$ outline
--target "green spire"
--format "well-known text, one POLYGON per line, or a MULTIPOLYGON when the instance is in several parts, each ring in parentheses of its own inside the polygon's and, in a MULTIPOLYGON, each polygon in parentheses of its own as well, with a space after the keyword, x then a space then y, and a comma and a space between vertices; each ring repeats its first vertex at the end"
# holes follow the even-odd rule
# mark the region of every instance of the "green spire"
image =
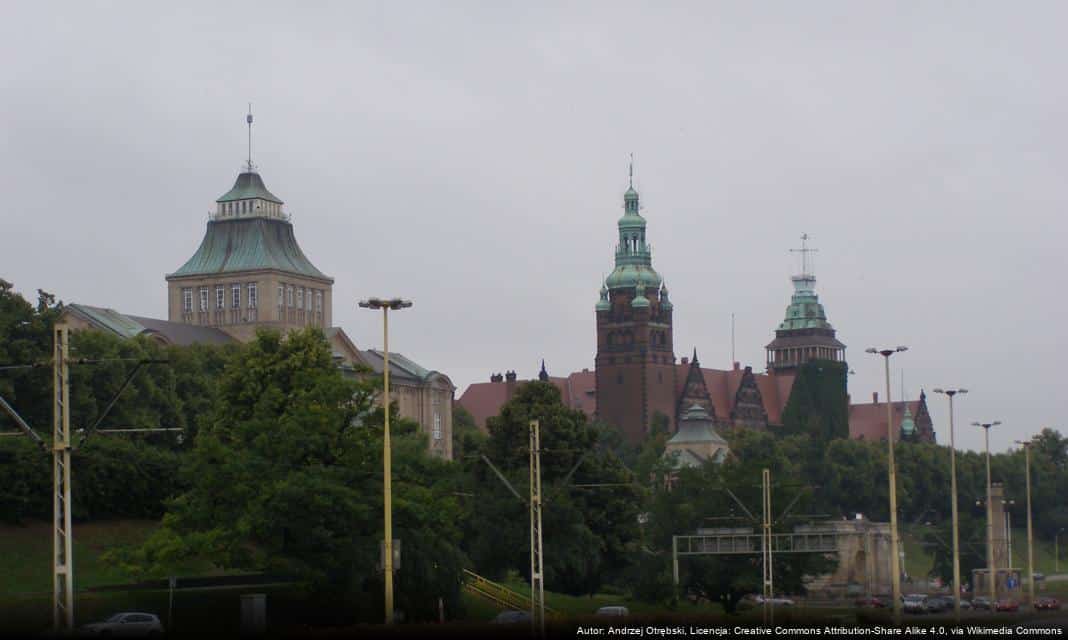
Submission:
POLYGON ((901 434, 905 437, 910 437, 914 435, 916 431, 916 426, 907 402, 905 402, 905 411, 901 426, 901 434))
POLYGON ((818 251, 808 247, 807 242, 809 238, 806 234, 802 234, 802 249, 791 249, 792 252, 801 254, 802 262, 801 274, 791 277, 795 289, 785 315, 784 322, 778 326, 779 330, 803 329, 834 329, 827 319, 823 308, 814 289, 816 279, 809 271, 808 254, 818 251))
POLYGON ((603 283, 600 292, 600 298, 596 305, 596 311, 607 311, 611 309, 611 304, 609 300, 609 290, 603 283))
POLYGON ((670 311, 673 309, 673 305, 670 301, 668 295, 668 289, 665 284, 661 287, 659 296, 661 308, 665 311, 670 311))
POLYGON ((633 288, 641 277, 646 286, 659 288, 663 280, 651 265, 651 248, 646 241, 646 220, 640 215, 640 201, 638 192, 633 188, 633 164, 631 164, 629 186, 624 195, 624 214, 618 221, 619 240, 615 252, 615 268, 606 281, 608 288, 612 290, 633 288))

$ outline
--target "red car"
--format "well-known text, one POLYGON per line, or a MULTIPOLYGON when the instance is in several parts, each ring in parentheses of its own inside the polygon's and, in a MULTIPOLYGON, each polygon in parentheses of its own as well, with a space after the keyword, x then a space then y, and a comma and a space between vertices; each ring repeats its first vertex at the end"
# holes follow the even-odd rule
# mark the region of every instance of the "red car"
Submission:
POLYGON ((1019 610, 1019 604, 1016 600, 1009 598, 1004 598, 998 600, 995 604, 995 611, 1002 612, 1015 612, 1019 610))
POLYGON ((1060 601, 1056 597, 1045 596, 1037 598, 1034 602, 1033 607, 1036 610, 1059 610, 1061 605, 1060 601))
POLYGON ((886 608, 886 602, 875 595, 870 597, 861 597, 856 599, 855 604, 856 607, 865 608, 886 608))

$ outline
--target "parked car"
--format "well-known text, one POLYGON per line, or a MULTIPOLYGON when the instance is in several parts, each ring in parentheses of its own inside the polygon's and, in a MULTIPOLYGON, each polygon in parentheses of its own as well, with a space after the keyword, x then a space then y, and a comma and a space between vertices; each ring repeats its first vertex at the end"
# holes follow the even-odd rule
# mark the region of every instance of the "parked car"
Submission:
POLYGON ((1019 610, 1019 603, 1015 600, 1011 598, 1002 598, 995 603, 994 610, 1000 612, 1015 612, 1019 610))
POLYGON ((936 613, 940 613, 952 610, 954 607, 954 601, 952 596, 946 595, 935 595, 929 597, 927 601, 927 608, 929 612, 936 613))
POLYGON ((160 635, 165 631, 158 617, 152 613, 134 612, 123 612, 115 614, 101 622, 85 625, 80 629, 87 634, 106 636, 155 636, 160 635))
POLYGON ((877 596, 866 596, 855 599, 855 606, 863 608, 885 608, 887 605, 884 600, 877 596))
POLYGON ((923 594, 910 594, 903 597, 903 611, 906 613, 924 613, 928 612, 928 597, 923 594))
POLYGON ((1034 580, 1037 581, 1044 581, 1046 577, 1043 573, 1039 572, 1035 572, 1034 575, 1034 580))
POLYGON ((596 612, 596 616, 615 617, 625 617, 629 615, 629 611, 627 607, 618 605, 612 605, 610 606, 604 606, 599 608, 596 612))
POLYGON ((976 596, 972 601, 972 607, 976 610, 985 610, 989 611, 992 610, 992 605, 990 599, 984 596, 976 596))
POLYGON ((529 624, 531 621, 530 613, 526 611, 514 610, 509 610, 499 613, 491 622, 491 624, 514 624, 525 623, 529 624))
POLYGON ((1050 596, 1037 597, 1032 607, 1036 610, 1059 610, 1061 606, 1060 602, 1057 598, 1050 596))
POLYGON ((962 598, 960 601, 960 605, 961 609, 971 609, 973 605, 972 606, 972 601, 962 598))

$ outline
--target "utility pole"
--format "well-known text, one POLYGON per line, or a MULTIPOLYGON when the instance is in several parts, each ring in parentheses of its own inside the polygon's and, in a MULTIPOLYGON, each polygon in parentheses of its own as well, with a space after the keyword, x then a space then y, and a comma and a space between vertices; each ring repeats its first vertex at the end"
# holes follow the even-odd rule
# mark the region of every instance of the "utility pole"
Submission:
POLYGON ((771 491, 770 470, 766 468, 762 471, 763 532, 763 572, 764 610, 765 618, 770 625, 774 625, 774 608, 771 601, 774 597, 773 578, 773 541, 771 533, 772 515, 771 508, 771 491))
POLYGON ((1027 524, 1028 554, 1029 596, 1032 607, 1034 606, 1035 595, 1035 591, 1033 563, 1033 537, 1031 503, 1031 483, 1030 460, 1030 449, 1034 441, 1016 441, 1024 448, 1025 458, 1026 491, 1027 509, 1027 524))
POLYGON ((540 457, 540 432, 538 419, 529 422, 530 488, 530 533, 531 555, 531 609, 532 629, 543 638, 545 634, 545 618, 542 531, 542 507, 540 457))
POLYGON ((394 590, 393 577, 394 567, 392 525, 392 492, 390 414, 390 375, 388 333, 388 310, 398 310, 411 307, 413 302, 397 298, 387 299, 371 298, 357 303, 359 307, 383 311, 383 379, 384 387, 383 396, 384 418, 383 443, 383 499, 384 535, 383 550, 385 624, 392 625, 394 620, 394 590))
POLYGON ((900 560, 899 556, 900 540, 898 533, 896 487, 895 441, 893 425, 892 407, 890 391, 890 378, 889 359, 891 355, 908 350, 906 346, 898 346, 894 349, 888 349, 878 350, 874 348, 866 349, 867 353, 882 355, 885 362, 886 390, 889 487, 891 548, 890 552, 893 607, 893 621, 895 626, 900 626, 902 613, 900 574, 900 560))
MULTIPOLYGON (((167 364, 167 360, 121 358, 98 360, 79 359, 72 361, 69 357, 70 328, 61 322, 53 326, 53 355, 51 363, 40 363, 6 366, 4 370, 40 368, 51 364, 53 372, 52 406, 53 410, 53 438, 51 442, 53 487, 53 550, 51 559, 53 582, 53 632, 73 631, 74 625, 72 524, 71 519, 71 456, 74 446, 70 424, 69 368, 71 364, 99 364, 124 361, 137 363, 105 408, 90 427, 78 430, 81 435, 77 445, 82 445, 104 420, 143 365, 150 364, 167 364)), ((9 403, 0 396, 0 408, 11 417, 22 431, 47 452, 49 446, 25 421, 9 403)), ((103 433, 136 431, 141 432, 174 431, 181 429, 159 428, 128 428, 130 429, 98 430, 103 433)))
POLYGON ((967 389, 933 389, 937 393, 944 394, 949 398, 950 420, 950 450, 951 484, 952 540, 953 563, 954 613, 956 623, 960 624, 960 601, 961 595, 960 572, 959 539, 958 500, 956 476, 954 428, 954 396, 958 394, 967 394, 967 389))
POLYGON ((53 464, 53 628, 56 633, 62 630, 73 631, 74 623, 70 467, 71 456, 69 398, 69 327, 58 323, 53 329, 53 464))
POLYGON ((987 535, 987 545, 989 590, 991 606, 996 602, 996 579, 995 558, 993 542, 993 515, 989 442, 989 431, 991 427, 1001 424, 999 420, 989 423, 972 422, 972 425, 982 427, 984 432, 986 471, 987 535))

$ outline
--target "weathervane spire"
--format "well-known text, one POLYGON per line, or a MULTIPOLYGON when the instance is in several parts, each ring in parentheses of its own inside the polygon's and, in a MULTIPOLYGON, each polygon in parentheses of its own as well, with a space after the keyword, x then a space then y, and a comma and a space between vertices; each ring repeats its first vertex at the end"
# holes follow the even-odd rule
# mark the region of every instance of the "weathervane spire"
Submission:
POLYGON ((800 253, 802 258, 802 276, 807 276, 811 275, 808 269, 808 253, 818 252, 818 249, 812 249, 807 246, 807 241, 810 237, 804 232, 801 237, 802 245, 800 249, 790 249, 791 252, 796 253, 800 253))
POLYGON ((251 102, 248 105, 248 112, 246 116, 246 120, 248 128, 248 152, 247 169, 249 173, 253 172, 254 168, 251 158, 251 151, 252 147, 251 142, 251 129, 253 121, 253 116, 251 112, 251 102))
POLYGON ((631 151, 630 155, 629 172, 629 187, 633 189, 633 154, 631 151))

